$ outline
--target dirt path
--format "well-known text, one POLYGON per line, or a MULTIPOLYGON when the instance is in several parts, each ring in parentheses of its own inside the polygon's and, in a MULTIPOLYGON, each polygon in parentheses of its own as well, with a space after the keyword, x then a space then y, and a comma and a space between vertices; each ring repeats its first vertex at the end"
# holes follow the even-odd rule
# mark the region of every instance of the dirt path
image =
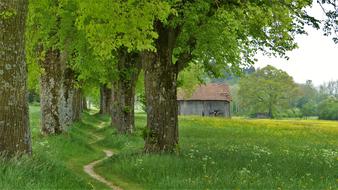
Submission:
POLYGON ((87 165, 84 166, 84 172, 85 172, 94 179, 95 179, 103 183, 109 187, 114 190, 123 190, 123 189, 115 185, 111 182, 107 180, 103 177, 98 174, 94 171, 94 167, 98 164, 107 159, 113 156, 113 152, 110 150, 104 150, 106 157, 102 158, 103 159, 97 160, 92 162, 87 165))

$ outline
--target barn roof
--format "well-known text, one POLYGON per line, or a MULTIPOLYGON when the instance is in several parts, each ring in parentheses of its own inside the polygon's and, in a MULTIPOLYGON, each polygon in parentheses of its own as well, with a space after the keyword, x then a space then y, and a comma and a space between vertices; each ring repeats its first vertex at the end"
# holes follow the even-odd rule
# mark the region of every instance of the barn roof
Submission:
POLYGON ((182 90, 178 90, 177 99, 178 100, 219 100, 226 101, 230 102, 231 100, 230 92, 229 87, 227 84, 223 84, 209 83, 211 84, 201 85, 195 89, 195 90, 191 96, 186 96, 184 92, 182 90))

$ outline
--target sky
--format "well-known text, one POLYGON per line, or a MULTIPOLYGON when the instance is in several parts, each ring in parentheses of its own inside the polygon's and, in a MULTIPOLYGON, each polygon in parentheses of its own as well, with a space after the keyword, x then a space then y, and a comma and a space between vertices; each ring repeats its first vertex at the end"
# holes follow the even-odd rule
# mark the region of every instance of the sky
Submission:
MULTIPOLYGON (((338 44, 334 43, 331 37, 324 36, 322 30, 317 30, 310 27, 306 27, 307 35, 300 35, 296 36, 296 41, 298 44, 299 48, 287 53, 290 58, 289 60, 284 59, 265 56, 261 54, 257 55, 258 62, 255 65, 256 68, 261 68, 267 65, 271 65, 275 67, 283 70, 293 77, 294 81, 298 83, 304 83, 308 80, 312 80, 313 84, 317 86, 323 83, 332 80, 338 80, 338 44)), ((309 11, 310 14, 320 19, 324 18, 323 13, 319 6, 320 5, 315 4, 309 11)))

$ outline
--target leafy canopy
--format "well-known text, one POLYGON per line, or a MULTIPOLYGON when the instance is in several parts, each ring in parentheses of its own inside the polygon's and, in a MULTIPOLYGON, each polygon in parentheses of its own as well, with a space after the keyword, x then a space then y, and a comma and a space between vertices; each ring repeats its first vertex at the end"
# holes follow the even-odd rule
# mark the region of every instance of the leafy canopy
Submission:
POLYGON ((104 0, 104 1, 79 0, 79 16, 77 20, 77 27, 86 32, 86 37, 91 45, 95 54, 104 59, 109 59, 115 54, 111 52, 123 47, 126 48, 130 51, 154 50, 153 44, 153 40, 158 37, 157 33, 153 30, 153 24, 156 20, 160 20, 164 22, 170 12, 170 8, 167 3, 157 0, 147 1, 149 0, 131 0, 125 1, 121 0, 113 1, 104 0))
POLYGON ((254 0, 229 0, 225 1, 217 0, 198 0, 194 1, 176 0, 166 0, 174 11, 165 24, 168 28, 174 28, 179 33, 174 51, 175 64, 185 64, 181 68, 188 64, 188 62, 192 61, 204 64, 206 71, 210 74, 218 75, 223 69, 235 72, 240 71, 240 67, 244 65, 251 64, 255 61, 253 57, 259 50, 271 55, 284 56, 286 51, 296 48, 294 40, 294 35, 305 33, 303 29, 305 24, 313 24, 318 27, 316 20, 306 14, 304 8, 310 5, 313 1, 307 0, 281 1, 277 0, 264 0, 260 1, 254 0))
POLYGON ((93 49, 87 39, 85 31, 77 29, 76 22, 80 14, 80 7, 79 2, 72 0, 40 0, 38 1, 31 1, 29 5, 29 11, 26 34, 26 45, 27 59, 29 67, 29 83, 32 88, 38 85, 39 72, 42 72, 39 65, 39 62, 44 60, 45 55, 48 50, 58 50, 61 52, 63 59, 67 66, 74 70, 77 73, 78 81, 80 81, 84 88, 92 88, 100 83, 105 83, 110 80, 113 74, 112 59, 101 60, 94 54, 93 49))

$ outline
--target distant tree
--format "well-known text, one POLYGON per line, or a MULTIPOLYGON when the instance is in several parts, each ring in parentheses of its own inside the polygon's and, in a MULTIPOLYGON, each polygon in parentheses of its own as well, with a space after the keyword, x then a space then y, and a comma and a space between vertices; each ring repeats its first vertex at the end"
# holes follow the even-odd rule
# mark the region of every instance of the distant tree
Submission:
POLYGON ((319 117, 319 119, 334 120, 338 120, 338 99, 332 96, 331 96, 321 102, 318 107, 319 117))
POLYGON ((318 91, 314 86, 311 80, 307 80, 305 84, 298 84, 298 95, 295 101, 295 105, 293 105, 302 111, 303 116, 313 116, 317 115, 316 110, 318 102, 317 104, 318 91))
POLYGON ((334 97, 338 98, 338 80, 336 81, 330 81, 327 83, 323 83, 325 84, 320 85, 319 90, 320 96, 325 99, 330 96, 334 96, 334 97))
POLYGON ((316 116, 318 114, 317 110, 317 106, 316 102, 312 101, 309 101, 303 105, 301 109, 302 115, 306 117, 312 116, 316 116))
POLYGON ((239 84, 235 84, 230 86, 230 93, 232 98, 231 105, 231 111, 232 115, 239 115, 241 114, 241 110, 239 98, 238 94, 239 88, 239 84))
POLYGON ((240 100, 242 108, 249 114, 263 113, 268 115, 269 117, 273 118, 278 111, 284 110, 290 107, 290 103, 292 99, 295 95, 297 90, 296 85, 291 77, 284 71, 275 68, 269 65, 261 69, 259 69, 254 73, 248 76, 241 79, 240 84, 240 88, 238 93, 240 100))
POLYGON ((226 83, 230 85, 233 85, 238 84, 238 83, 240 79, 241 75, 248 75, 254 72, 255 72, 255 67, 251 65, 252 66, 245 67, 240 69, 241 71, 240 75, 232 73, 230 73, 226 71, 224 71, 221 75, 216 78, 207 78, 213 83, 226 83))
POLYGON ((9 1, 0 1, 0 153, 5 154, 10 157, 16 154, 31 153, 31 136, 29 126, 29 121, 27 96, 27 74, 25 58, 25 44, 24 40, 25 32, 25 27, 28 3, 28 0, 21 0, 9 1))

